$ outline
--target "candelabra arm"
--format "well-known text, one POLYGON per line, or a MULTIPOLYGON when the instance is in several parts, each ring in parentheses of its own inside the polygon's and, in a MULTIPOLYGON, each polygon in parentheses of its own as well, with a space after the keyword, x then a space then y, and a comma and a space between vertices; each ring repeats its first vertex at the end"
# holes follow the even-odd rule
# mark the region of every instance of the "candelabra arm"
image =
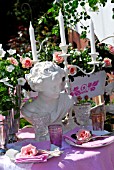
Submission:
POLYGON ((91 72, 88 72, 88 73, 78 66, 76 65, 72 65, 75 67, 79 69, 80 71, 86 75, 92 75, 90 74, 94 73, 95 69, 95 64, 93 64, 93 68, 91 72))
MULTIPOLYGON (((37 54, 39 54, 41 52, 43 44, 47 41, 48 41, 48 38, 46 38, 41 42, 39 50, 38 49, 37 54)), ((35 41, 38 42, 40 41, 35 41)))

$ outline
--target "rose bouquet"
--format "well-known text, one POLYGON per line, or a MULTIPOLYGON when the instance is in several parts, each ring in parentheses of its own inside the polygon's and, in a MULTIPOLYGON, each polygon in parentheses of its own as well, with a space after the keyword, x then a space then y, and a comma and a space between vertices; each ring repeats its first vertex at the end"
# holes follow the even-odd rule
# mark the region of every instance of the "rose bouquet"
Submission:
MULTIPOLYGON (((31 53, 28 53, 24 54, 21 56, 15 52, 17 51, 12 49, 5 51, 4 50, 2 47, 2 45, 0 45, 0 99, 1 97, 0 104, 0 114, 6 114, 8 110, 10 110, 13 108, 17 110, 19 110, 18 95, 16 92, 16 90, 17 86, 21 86, 22 89, 26 89, 26 85, 25 74, 29 73, 29 71, 32 66, 31 53)), ((20 95, 22 95, 21 97, 24 95, 22 94, 20 95)))

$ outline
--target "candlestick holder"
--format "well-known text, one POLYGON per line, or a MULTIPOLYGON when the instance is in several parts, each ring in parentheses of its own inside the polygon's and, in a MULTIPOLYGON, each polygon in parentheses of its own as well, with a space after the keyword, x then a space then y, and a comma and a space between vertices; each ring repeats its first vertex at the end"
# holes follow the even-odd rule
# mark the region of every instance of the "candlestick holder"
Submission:
MULTIPOLYGON (((35 53, 37 53, 37 56, 39 55, 41 51, 43 48, 44 43, 48 41, 48 38, 46 38, 40 43, 39 41, 35 41, 35 43, 39 43, 40 45, 39 46, 39 50, 35 53)), ((40 61, 39 59, 38 61, 38 56, 37 58, 37 60, 32 60, 33 64, 35 64, 40 61)))
POLYGON ((67 54, 68 49, 68 45, 63 46, 61 45, 60 44, 61 51, 62 49, 62 54, 60 56, 64 58, 64 69, 66 74, 65 77, 65 89, 67 93, 70 93, 70 87, 68 75, 68 69, 67 64, 68 66, 67 57, 71 56, 69 55, 71 54, 67 54))
POLYGON ((87 64, 94 65, 101 63, 95 59, 98 57, 99 53, 97 52, 93 54, 93 53, 88 54, 91 56, 92 61, 91 62, 87 62, 89 63, 87 64))

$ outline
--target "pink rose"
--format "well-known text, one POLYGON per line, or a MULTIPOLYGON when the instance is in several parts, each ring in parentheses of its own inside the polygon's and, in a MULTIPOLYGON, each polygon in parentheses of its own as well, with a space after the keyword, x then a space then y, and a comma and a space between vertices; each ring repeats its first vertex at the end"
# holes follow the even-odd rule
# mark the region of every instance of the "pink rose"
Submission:
POLYGON ((57 62, 59 64, 63 62, 64 60, 64 58, 58 55, 62 54, 62 52, 54 52, 53 57, 53 61, 57 62))
POLYGON ((106 67, 112 66, 111 65, 111 59, 107 58, 104 58, 104 62, 106 67))
POLYGON ((22 147, 21 150, 21 155, 20 153, 21 157, 27 156, 28 157, 35 156, 38 152, 37 148, 31 144, 29 144, 27 145, 22 147))
POLYGON ((24 68, 28 68, 32 67, 33 62, 32 61, 29 57, 24 57, 26 58, 21 59, 22 67, 24 68))
POLYGON ((20 56, 20 62, 22 63, 23 58, 24 57, 20 56))
POLYGON ((6 59, 9 60, 11 64, 16 65, 14 66, 18 66, 18 61, 13 57, 8 58, 6 59))
POLYGON ((83 141, 91 137, 91 135, 90 131, 82 129, 81 129, 77 132, 76 137, 77 135, 77 140, 82 141, 83 141))
POLYGON ((114 55, 114 46, 110 45, 108 47, 110 53, 114 55))
POLYGON ((74 75, 77 73, 77 68, 76 67, 72 65, 68 65, 67 68, 68 66, 69 74, 73 76, 74 75))

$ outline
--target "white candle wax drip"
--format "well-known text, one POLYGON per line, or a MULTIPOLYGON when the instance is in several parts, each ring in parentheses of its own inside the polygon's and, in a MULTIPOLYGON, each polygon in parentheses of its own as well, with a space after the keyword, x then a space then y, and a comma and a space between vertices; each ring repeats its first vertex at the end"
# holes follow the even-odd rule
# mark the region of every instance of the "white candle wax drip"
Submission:
POLYGON ((33 61, 37 61, 37 55, 36 46, 36 42, 34 33, 34 29, 30 20, 30 24, 29 31, 30 39, 32 51, 33 61))
POLYGON ((96 52, 95 45, 95 41, 94 28, 93 22, 94 21, 90 20, 90 40, 91 50, 91 54, 95 54, 96 52))
POLYGON ((61 11, 60 9, 58 19, 60 28, 60 32, 61 42, 61 46, 66 46, 65 32, 64 25, 64 21, 63 16, 61 11))

